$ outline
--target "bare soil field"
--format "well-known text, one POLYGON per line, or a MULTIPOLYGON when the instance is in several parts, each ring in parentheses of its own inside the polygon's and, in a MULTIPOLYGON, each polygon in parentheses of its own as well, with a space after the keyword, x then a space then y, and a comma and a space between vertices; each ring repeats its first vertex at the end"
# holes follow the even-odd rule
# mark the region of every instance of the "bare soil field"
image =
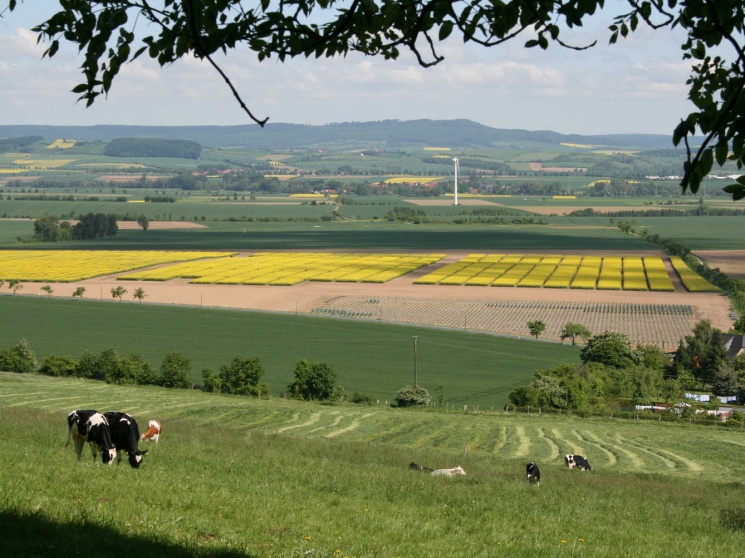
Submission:
MULTIPOLYGON (((187 221, 149 221, 148 228, 154 230, 185 229, 208 228, 206 225, 187 221)), ((136 221, 117 221, 117 225, 120 230, 136 230, 141 228, 136 221)))
POLYGON ((702 251, 696 251, 695 255, 700 257, 706 261, 710 268, 717 268, 732 278, 741 279, 745 279, 745 250, 704 250, 702 251))

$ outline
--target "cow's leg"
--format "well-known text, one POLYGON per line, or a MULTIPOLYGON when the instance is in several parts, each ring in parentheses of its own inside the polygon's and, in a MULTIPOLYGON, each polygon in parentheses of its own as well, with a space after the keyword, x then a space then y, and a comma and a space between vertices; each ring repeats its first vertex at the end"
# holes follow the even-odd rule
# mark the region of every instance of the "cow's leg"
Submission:
POLYGON ((74 436, 74 448, 77 456, 77 460, 81 462, 83 449, 84 448, 85 442, 83 439, 78 436, 74 436))
POLYGON ((94 463, 96 463, 98 451, 100 451, 97 444, 90 442, 90 446, 93 458, 94 463))

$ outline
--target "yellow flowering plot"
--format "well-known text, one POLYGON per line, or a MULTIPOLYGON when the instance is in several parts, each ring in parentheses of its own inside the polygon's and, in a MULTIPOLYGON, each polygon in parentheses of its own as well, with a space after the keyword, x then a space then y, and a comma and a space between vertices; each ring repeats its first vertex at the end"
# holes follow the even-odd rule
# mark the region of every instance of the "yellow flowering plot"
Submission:
POLYGON ((584 260, 579 267, 575 276, 570 285, 572 289, 595 289, 600 271, 599 265, 595 263, 585 263, 584 260))
MULTIPOLYGON (((290 285, 305 281, 350 281, 385 282, 442 259, 444 254, 413 255, 405 254, 370 255, 371 254, 277 252, 279 253, 258 253, 248 257, 234 258, 222 258, 206 262, 194 262, 193 266, 182 264, 170 271, 172 277, 190 277, 192 283, 203 284, 257 284, 290 285)), ((169 275, 169 268, 160 269, 157 276, 152 273, 130 274, 126 278, 149 280, 155 278, 160 279, 169 275)))
POLYGON ((479 275, 494 264, 487 262, 477 262, 471 264, 454 274, 441 281, 440 284, 451 284, 460 285, 465 284, 479 275))
POLYGON ((579 265, 572 263, 565 263, 566 257, 559 266, 557 266, 554 272, 544 284, 545 287, 552 288, 569 288, 573 279, 577 272, 579 265))
POLYGON ((518 263, 512 267, 506 272, 492 283, 492 286, 515 286, 533 269, 534 265, 532 264, 524 264, 518 263))
POLYGON ((597 283, 597 288, 605 290, 622 290, 622 269, 620 265, 617 267, 613 265, 608 266, 604 264, 600 271, 600 274, 597 283))
POLYGON ((514 266, 514 264, 498 262, 492 264, 477 275, 473 277, 466 282, 467 285, 482 286, 490 286, 497 278, 501 276, 514 266))
POLYGON ((53 142, 47 146, 47 149, 52 149, 56 148, 63 149, 71 148, 75 146, 78 140, 57 139, 53 142))
POLYGON ((50 250, 16 250, 12 251, 0 251, 0 280, 67 282, 77 281, 160 264, 223 256, 225 252, 135 251, 50 250))
POLYGON ((542 287, 555 270, 557 266, 556 264, 547 264, 539 263, 519 282, 518 286, 523 287, 542 287))
POLYGON ((665 291, 672 292, 674 291, 674 287, 665 267, 664 263, 660 257, 644 257, 643 261, 650 290, 655 291, 665 291))
POLYGON ((76 159, 19 159, 12 162, 15 164, 20 165, 30 170, 41 170, 60 167, 64 166, 76 161, 76 159))
POLYGON ((717 287, 693 271, 680 257, 674 256, 670 256, 671 263, 678 274, 686 289, 691 292, 718 292, 722 290, 717 287))

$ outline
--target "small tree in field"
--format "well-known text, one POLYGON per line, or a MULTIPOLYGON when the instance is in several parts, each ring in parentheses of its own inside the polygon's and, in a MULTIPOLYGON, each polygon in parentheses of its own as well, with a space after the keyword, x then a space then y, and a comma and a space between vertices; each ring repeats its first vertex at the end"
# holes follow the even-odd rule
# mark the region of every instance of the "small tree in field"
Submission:
POLYGON ((11 291, 12 290, 14 297, 18 290, 19 290, 23 288, 23 286, 20 280, 9 280, 8 283, 8 287, 11 291))
POLYGON ((146 297, 146 294, 143 288, 139 287, 133 292, 133 298, 137 299, 141 304, 142 300, 146 297))
POLYGON ((117 286, 117 287, 111 289, 112 298, 119 298, 119 299, 121 303, 122 298, 127 292, 128 291, 121 286, 117 286))
POLYGON ((145 231, 147 231, 149 227, 149 220, 147 216, 143 214, 140 214, 137 218, 137 222, 140 227, 145 231))
POLYGON ((589 330, 584 325, 577 323, 567 322, 564 327, 561 333, 561 340, 571 339, 572 345, 576 345, 576 338, 579 337, 586 340, 590 338, 591 334, 589 330))
POLYGON ((82 298, 86 289, 85 287, 79 287, 73 292, 72 296, 73 298, 77 297, 82 298))
POLYGON ((42 287, 41 286, 41 290, 47 293, 48 297, 51 297, 51 295, 53 292, 53 290, 51 286, 50 285, 46 285, 42 287))
POLYGON ((293 397, 306 400, 326 400, 331 399, 334 394, 336 379, 336 374, 332 366, 324 362, 313 362, 303 359, 297 363, 294 374, 295 379, 288 387, 289 394, 293 397))
POLYGON ((538 320, 529 322, 527 323, 530 334, 534 336, 536 339, 546 330, 546 324, 542 321, 538 320))

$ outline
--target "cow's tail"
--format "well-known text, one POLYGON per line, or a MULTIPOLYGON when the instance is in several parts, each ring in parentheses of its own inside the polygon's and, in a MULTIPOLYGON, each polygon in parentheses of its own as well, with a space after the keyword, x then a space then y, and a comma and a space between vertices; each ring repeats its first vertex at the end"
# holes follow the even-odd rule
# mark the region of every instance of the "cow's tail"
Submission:
POLYGON ((71 428, 69 428, 68 431, 68 438, 66 444, 65 443, 65 447, 66 449, 69 445, 71 441, 71 428))

